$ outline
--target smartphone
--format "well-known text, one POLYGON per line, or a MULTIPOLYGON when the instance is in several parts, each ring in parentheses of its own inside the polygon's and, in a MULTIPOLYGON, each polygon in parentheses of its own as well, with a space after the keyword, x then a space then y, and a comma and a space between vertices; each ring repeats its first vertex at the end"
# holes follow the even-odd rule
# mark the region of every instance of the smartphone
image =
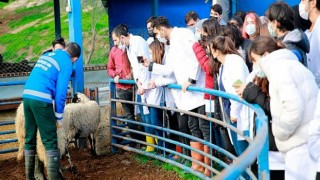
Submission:
POLYGON ((143 56, 137 56, 138 62, 140 63, 144 63, 143 56))
POLYGON ((238 88, 244 83, 239 79, 233 83, 233 87, 238 88))

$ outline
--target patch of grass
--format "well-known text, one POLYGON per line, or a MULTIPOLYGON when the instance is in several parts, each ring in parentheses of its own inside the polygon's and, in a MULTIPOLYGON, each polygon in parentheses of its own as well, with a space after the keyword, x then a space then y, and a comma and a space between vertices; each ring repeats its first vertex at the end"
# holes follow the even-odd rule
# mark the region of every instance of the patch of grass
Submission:
POLYGON ((200 180, 200 178, 199 178, 194 175, 190 173, 187 173, 183 170, 177 167, 167 163, 165 163, 161 161, 154 159, 150 158, 150 157, 139 154, 135 154, 134 157, 134 159, 138 162, 142 164, 146 164, 149 162, 151 162, 154 166, 158 166, 167 171, 172 171, 178 174, 178 175, 181 179, 190 180, 200 180))
MULTIPOLYGON (((54 21, 45 21, 54 18, 53 13, 51 17, 50 15, 53 11, 53 2, 51 1, 40 6, 28 8, 24 8, 16 10, 16 13, 20 13, 24 16, 20 19, 9 21, 9 27, 13 29, 20 27, 36 20, 40 20, 36 25, 27 28, 15 34, 4 34, 0 36, 0 46, 4 46, 5 51, 1 52, 5 62, 19 62, 26 58, 31 61, 36 61, 43 52, 51 47, 51 43, 55 36, 55 26, 54 21), (47 10, 52 7, 52 12, 47 10)), ((93 54, 91 59, 90 64, 106 64, 107 62, 109 47, 108 24, 109 23, 107 14, 103 12, 99 15, 96 15, 96 40, 93 54)), ((92 11, 87 12, 82 12, 82 18, 83 44, 84 60, 85 62, 89 52, 87 49, 91 49, 90 45, 91 38, 91 17, 92 11)), ((61 34, 68 43, 69 35, 68 15, 66 13, 62 13, 61 20, 61 34)))
POLYGON ((49 2, 43 4, 39 6, 35 6, 27 8, 20 8, 16 10, 16 13, 28 13, 28 14, 30 13, 39 12, 39 9, 43 9, 52 8, 52 12, 53 10, 54 5, 53 1, 49 1, 49 2))
POLYGON ((20 19, 14 20, 9 22, 8 25, 11 30, 15 29, 19 27, 27 24, 34 21, 39 20, 42 18, 43 18, 48 14, 46 13, 36 13, 38 14, 33 14, 26 16, 25 16, 20 19))
POLYGON ((12 1, 13 3, 13 0, 9 0, 9 2, 8 3, 0 2, 0 9, 1 9, 6 6, 10 4, 12 1))

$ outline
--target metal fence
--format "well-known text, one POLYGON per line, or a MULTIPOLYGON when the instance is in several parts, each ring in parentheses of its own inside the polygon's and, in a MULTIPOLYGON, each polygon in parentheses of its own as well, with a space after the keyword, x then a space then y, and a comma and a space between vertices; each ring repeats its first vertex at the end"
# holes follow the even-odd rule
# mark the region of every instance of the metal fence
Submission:
MULTIPOLYGON (((166 154, 170 154, 177 155, 190 161, 195 162, 206 168, 209 168, 213 174, 215 179, 238 179, 236 178, 244 179, 244 174, 252 179, 257 179, 250 169, 249 167, 257 158, 258 170, 258 179, 269 179, 268 156, 268 129, 267 118, 261 108, 257 105, 250 104, 242 100, 236 96, 219 91, 192 87, 188 87, 188 91, 201 92, 210 94, 237 101, 253 109, 257 116, 256 119, 256 123, 257 133, 254 139, 250 139, 237 129, 234 127, 220 120, 219 120, 192 112, 169 108, 162 106, 158 106, 136 102, 120 100, 116 98, 116 90, 114 82, 112 80, 110 83, 111 107, 111 127, 113 152, 117 152, 117 148, 121 148, 125 150, 141 154, 160 160, 178 167, 203 179, 210 179, 210 178, 199 172, 192 169, 188 166, 177 162, 167 157, 166 154), (218 124, 225 127, 243 137, 249 144, 248 148, 238 157, 210 142, 170 129, 166 128, 126 119, 118 115, 116 109, 116 102, 127 103, 146 106, 164 110, 173 111, 190 115, 218 124), (188 145, 169 139, 163 134, 163 136, 159 136, 147 133, 143 131, 130 129, 127 127, 129 123, 138 125, 142 127, 147 127, 175 134, 179 136, 187 138, 193 141, 199 142, 211 148, 211 152, 214 150, 232 159, 233 163, 229 165, 216 157, 212 153, 208 154, 191 147, 188 145), (163 141, 165 143, 175 144, 193 151, 211 159, 213 163, 210 167, 202 162, 180 153, 166 148, 165 147, 147 143, 143 141, 126 136, 130 133, 133 133, 156 138, 163 141), (162 154, 156 154, 125 145, 132 142, 154 147, 162 151, 162 154), (224 169, 222 171, 213 165, 216 163, 224 169)), ((181 85, 171 84, 167 86, 172 89, 181 90, 181 85)), ((134 84, 134 81, 130 80, 120 80, 119 83, 134 84)))

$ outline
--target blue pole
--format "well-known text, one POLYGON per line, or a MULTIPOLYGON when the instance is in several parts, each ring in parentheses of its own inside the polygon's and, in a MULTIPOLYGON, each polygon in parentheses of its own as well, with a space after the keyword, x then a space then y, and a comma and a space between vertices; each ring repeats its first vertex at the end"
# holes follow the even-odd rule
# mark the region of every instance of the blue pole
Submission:
MULTIPOLYGON (((110 124, 111 132, 112 139, 111 140, 112 144, 118 144, 117 139, 118 138, 114 138, 112 135, 117 135, 117 131, 113 128, 111 127, 116 126, 117 126, 117 122, 115 120, 114 121, 112 117, 116 117, 116 102, 111 101, 110 103, 111 105, 110 119, 108 120, 110 120, 110 124)), ((110 95, 111 100, 116 98, 116 91, 115 84, 114 82, 110 82, 110 87, 109 85, 110 91, 109 89, 110 95)), ((112 146, 112 153, 116 153, 117 149, 116 147, 112 146)))
POLYGON ((83 52, 82 37, 82 33, 81 12, 81 1, 77 0, 68 0, 68 4, 67 11, 68 9, 69 30, 69 41, 78 43, 81 47, 81 55, 74 65, 74 72, 72 78, 71 78, 73 90, 73 93, 79 92, 83 93, 84 91, 84 82, 83 61, 83 52))
POLYGON ((158 16, 159 12, 158 14, 159 4, 159 0, 152 0, 152 16, 158 16))

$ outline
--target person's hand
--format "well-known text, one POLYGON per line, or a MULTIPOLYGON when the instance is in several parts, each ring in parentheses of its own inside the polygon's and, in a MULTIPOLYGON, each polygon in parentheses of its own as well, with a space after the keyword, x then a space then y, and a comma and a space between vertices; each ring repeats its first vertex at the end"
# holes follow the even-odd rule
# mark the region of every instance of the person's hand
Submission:
POLYGON ((151 79, 148 84, 148 88, 151 89, 156 88, 155 80, 153 79, 151 79))
POLYGON ((130 74, 126 75, 126 79, 133 79, 132 74, 131 72, 130 74))
POLYGON ((237 118, 230 117, 230 119, 232 123, 236 123, 237 122, 237 118))
POLYGON ((57 126, 57 130, 58 129, 62 128, 62 120, 57 120, 57 124, 56 122, 57 126))
POLYGON ((192 84, 188 81, 186 82, 182 85, 182 91, 185 92, 187 91, 188 86, 189 86, 192 84))
POLYGON ((240 84, 236 86, 234 86, 235 90, 235 92, 236 92, 238 96, 242 98, 244 89, 245 89, 246 85, 244 84, 240 84))
POLYGON ((119 75, 118 75, 114 77, 114 81, 115 83, 119 83, 119 77, 120 79, 119 75))
POLYGON ((150 64, 149 60, 148 60, 145 56, 143 60, 144 62, 142 64, 143 66, 148 67, 150 64))
POLYGON ((143 89, 143 88, 138 86, 138 93, 139 95, 143 95, 145 93, 145 89, 143 89))

